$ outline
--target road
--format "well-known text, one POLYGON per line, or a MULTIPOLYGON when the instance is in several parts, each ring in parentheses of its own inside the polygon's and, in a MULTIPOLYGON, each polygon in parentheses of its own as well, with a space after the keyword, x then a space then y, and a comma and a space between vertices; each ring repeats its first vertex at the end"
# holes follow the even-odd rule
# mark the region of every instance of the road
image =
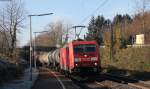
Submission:
POLYGON ((40 68, 39 71, 39 76, 35 82, 34 87, 33 85, 32 89, 80 89, 80 87, 79 87, 73 83, 70 79, 67 78, 63 75, 58 72, 54 72, 46 68, 40 68))

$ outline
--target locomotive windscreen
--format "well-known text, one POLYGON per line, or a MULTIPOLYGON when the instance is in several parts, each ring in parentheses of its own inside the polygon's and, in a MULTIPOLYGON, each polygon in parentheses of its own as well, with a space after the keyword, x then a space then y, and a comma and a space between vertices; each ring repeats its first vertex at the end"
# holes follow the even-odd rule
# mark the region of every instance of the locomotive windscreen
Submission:
POLYGON ((96 45, 92 44, 85 44, 81 45, 82 44, 78 45, 75 45, 74 48, 74 53, 82 53, 91 52, 95 52, 96 50, 96 45))

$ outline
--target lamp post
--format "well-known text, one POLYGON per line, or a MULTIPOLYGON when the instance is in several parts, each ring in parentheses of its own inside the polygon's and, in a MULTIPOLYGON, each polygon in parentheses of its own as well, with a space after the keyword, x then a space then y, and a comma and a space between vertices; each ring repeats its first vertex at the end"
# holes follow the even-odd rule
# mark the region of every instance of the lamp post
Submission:
POLYGON ((33 53, 32 42, 32 29, 31 25, 32 27, 31 22, 31 17, 34 16, 39 16, 52 15, 54 13, 47 13, 45 14, 36 14, 38 15, 34 14, 35 15, 31 14, 33 15, 28 15, 30 19, 30 79, 32 82, 32 53, 33 55, 32 51, 33 53))
POLYGON ((35 59, 36 51, 36 45, 37 47, 36 42, 36 34, 38 33, 42 33, 47 32, 49 31, 42 31, 38 32, 34 32, 35 37, 34 44, 34 66, 36 70, 36 57, 35 59))
POLYGON ((13 1, 11 0, 0 0, 1 1, 13 1))

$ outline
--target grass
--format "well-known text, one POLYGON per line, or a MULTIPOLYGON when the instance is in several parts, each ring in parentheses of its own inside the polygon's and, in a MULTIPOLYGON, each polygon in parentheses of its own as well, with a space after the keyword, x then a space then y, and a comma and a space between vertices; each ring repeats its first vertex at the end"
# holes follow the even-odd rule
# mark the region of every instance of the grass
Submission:
POLYGON ((110 60, 110 53, 109 55, 110 51, 109 48, 102 48, 100 49, 101 55, 101 62, 102 68, 107 69, 104 71, 110 72, 127 75, 133 75, 137 73, 148 72, 150 72, 150 47, 146 47, 144 48, 131 48, 121 49, 117 50, 115 54, 112 56, 114 56, 113 60, 110 60))

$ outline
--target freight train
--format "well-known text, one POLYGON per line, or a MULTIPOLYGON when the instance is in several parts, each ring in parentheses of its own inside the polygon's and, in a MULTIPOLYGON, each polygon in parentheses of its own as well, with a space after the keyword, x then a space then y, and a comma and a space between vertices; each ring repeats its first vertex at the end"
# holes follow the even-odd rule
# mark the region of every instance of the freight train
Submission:
MULTIPOLYGON (((79 74, 77 75, 84 74, 99 74, 99 73, 101 70, 100 60, 99 45, 94 41, 73 41, 68 43, 62 48, 60 48, 48 53, 47 52, 47 57, 46 55, 42 56, 42 58, 46 57, 45 61, 43 61, 44 63, 47 62, 47 64, 50 66, 48 67, 54 68, 63 72, 66 74, 70 74, 74 75, 79 74)), ((43 60, 45 59, 40 59, 43 60)))

